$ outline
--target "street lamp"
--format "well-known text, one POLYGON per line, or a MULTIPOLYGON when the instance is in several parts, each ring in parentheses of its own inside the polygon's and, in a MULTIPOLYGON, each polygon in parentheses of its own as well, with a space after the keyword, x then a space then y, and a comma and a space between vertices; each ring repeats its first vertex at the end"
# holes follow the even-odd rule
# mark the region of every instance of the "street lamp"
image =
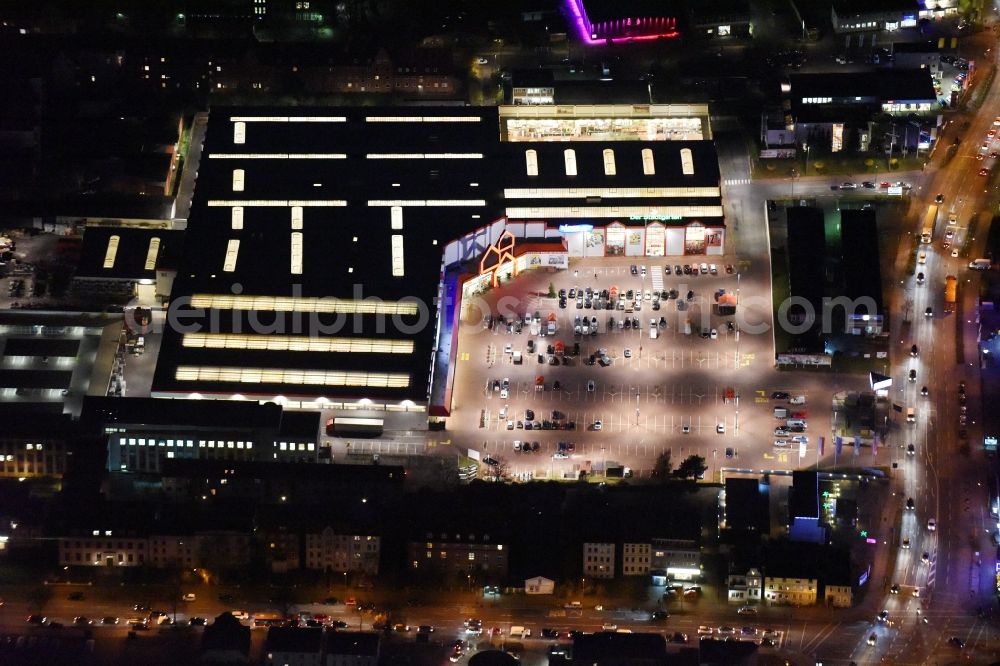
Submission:
POLYGON ((805 162, 803 175, 807 175, 808 170, 809 148, 810 148, 808 143, 804 141, 803 145, 803 149, 805 152, 805 162))

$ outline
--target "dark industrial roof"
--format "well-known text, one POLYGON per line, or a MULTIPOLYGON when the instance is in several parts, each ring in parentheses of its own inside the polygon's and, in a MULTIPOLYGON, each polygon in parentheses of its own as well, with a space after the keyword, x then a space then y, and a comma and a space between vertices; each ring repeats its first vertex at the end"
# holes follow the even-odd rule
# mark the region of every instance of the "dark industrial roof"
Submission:
MULTIPOLYGON (((583 141, 570 144, 560 142, 502 143, 499 152, 504 179, 503 186, 511 188, 522 187, 625 187, 648 182, 648 186, 703 187, 718 187, 720 180, 718 156, 711 141, 583 141), (529 177, 525 168, 525 150, 536 150, 539 176, 529 177), (574 150, 577 164, 577 176, 566 175, 564 152, 567 148, 574 150), (646 148, 653 151, 655 174, 650 176, 644 175, 642 153, 646 148), (614 151, 616 173, 613 177, 605 174, 603 152, 607 149, 614 151), (681 153, 684 149, 691 150, 694 174, 683 175, 681 153)), ((719 205, 721 198, 671 199, 671 203, 685 203, 719 205)), ((650 200, 620 198, 621 205, 640 205, 650 200)), ((546 205, 557 205, 551 199, 545 199, 546 205)), ((515 201, 508 204, 525 205, 515 201)))
POLYGON ((583 81, 559 81, 554 84, 554 102, 561 105, 580 104, 651 104, 649 84, 642 81, 583 81))
MULTIPOLYGON (((425 401, 433 342, 435 301, 444 244, 489 221, 486 205, 403 205, 401 230, 390 229, 390 205, 370 202, 444 200, 482 201, 490 196, 491 174, 484 171, 485 155, 498 143, 498 121, 496 109, 437 106, 404 108, 265 109, 213 108, 186 238, 185 263, 174 284, 174 296, 195 293, 361 299, 372 297, 390 302, 414 297, 424 309, 416 315, 383 316, 371 314, 319 318, 328 331, 317 336, 413 340, 413 353, 340 353, 184 348, 179 334, 171 328, 164 337, 153 386, 154 392, 233 392, 425 401), (181 381, 174 376, 179 365, 399 373, 409 377, 406 387, 344 386, 320 383, 287 384, 181 381), (303 207, 302 275, 290 272, 291 231, 289 206, 245 206, 243 230, 232 230, 230 205, 209 205, 213 201, 305 200, 338 201, 347 205, 303 207), (346 118, 345 122, 247 122, 246 144, 234 144, 234 117, 287 117, 291 112, 297 116, 346 118), (344 159, 213 159, 213 154, 264 154, 342 154, 344 159), (391 236, 402 235, 404 275, 393 275, 391 236), (391 117, 468 117, 472 122, 394 122, 391 117), (390 159, 372 156, 409 154, 466 154, 466 158, 390 159), (222 271, 230 239, 240 241, 234 272, 222 271), (245 191, 233 192, 232 176, 235 169, 246 170, 245 191), (390 122, 366 122, 367 116, 390 117, 390 122)), ((281 311, 261 318, 287 334, 308 335, 309 317, 281 311)), ((252 313, 222 310, 219 332, 253 332, 252 313)))
POLYGON ((0 388, 49 389, 64 389, 69 387, 73 371, 39 370, 18 370, 2 369, 0 373, 0 388))
POLYGON ((308 653, 319 654, 321 649, 323 636, 323 629, 318 627, 314 628, 296 627, 271 627, 268 631, 264 648, 265 652, 292 653, 308 653))
POLYGON ((936 96, 929 70, 925 68, 883 68, 872 71, 809 73, 793 74, 789 77, 793 103, 800 104, 802 98, 843 98, 854 97, 871 98, 883 102, 893 100, 935 100, 936 96))
POLYGON ((329 655, 374 656, 378 655, 380 638, 377 633, 367 632, 333 631, 327 633, 325 653, 329 655))
POLYGON ((291 438, 314 438, 318 436, 321 414, 320 412, 310 411, 297 411, 283 410, 281 415, 279 436, 291 438))
POLYGON ((273 403, 261 404, 249 401, 166 400, 151 398, 114 398, 89 396, 84 398, 81 418, 83 422, 97 426, 117 425, 162 426, 193 428, 236 429, 257 429, 268 428, 278 431, 282 414, 281 406, 273 403))
POLYGON ((737 531, 756 531, 760 534, 767 535, 769 530, 769 507, 768 492, 769 486, 754 478, 727 477, 725 482, 726 502, 725 516, 727 529, 737 531))
POLYGON ((818 478, 815 471, 802 470, 793 472, 793 483, 790 491, 789 512, 791 518, 819 518, 819 503, 818 478))
POLYGON ((3 349, 3 356, 65 357, 76 357, 80 344, 79 339, 62 339, 35 337, 27 338, 11 338, 6 339, 3 349))
POLYGON ((85 229, 81 251, 76 273, 77 277, 131 280, 148 279, 156 279, 156 270, 177 268, 182 252, 184 232, 172 230, 158 229, 108 227, 90 226, 85 229), (109 268, 104 267, 111 237, 118 237, 118 246, 113 265, 109 268), (146 264, 153 239, 159 239, 158 248, 155 253, 153 268, 146 269, 146 264))
POLYGON ((826 249, 823 210, 815 207, 788 207, 786 211, 788 247, 788 260, 790 295, 803 298, 812 304, 817 314, 821 312, 821 307, 825 289, 825 265, 826 249))
MULTIPOLYGON (((841 209, 841 229, 842 263, 845 285, 845 292, 848 298, 855 299, 870 297, 874 301, 879 315, 884 313, 883 295, 881 278, 878 228, 876 222, 876 211, 872 209, 841 209)), ((865 314, 862 308, 857 314, 865 314)))

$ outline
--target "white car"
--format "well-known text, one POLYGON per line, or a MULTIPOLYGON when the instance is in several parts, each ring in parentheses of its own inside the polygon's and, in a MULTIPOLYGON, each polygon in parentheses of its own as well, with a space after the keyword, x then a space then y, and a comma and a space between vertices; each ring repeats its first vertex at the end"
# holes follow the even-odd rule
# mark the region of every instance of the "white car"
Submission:
POLYGON ((681 428, 681 432, 684 434, 688 434, 691 432, 691 428, 690 424, 683 424, 681 428))
POLYGON ((725 434, 726 430, 726 427, 724 423, 718 423, 716 427, 716 430, 717 434, 725 434))
POLYGON ((957 249, 953 249, 951 252, 951 257, 954 258, 958 258, 959 256, 959 250, 957 249))
POLYGON ((774 433, 773 433, 775 437, 785 437, 789 436, 790 432, 784 428, 779 427, 774 429, 774 433))
POLYGON ((802 435, 795 435, 790 439, 794 442, 800 444, 808 444, 809 440, 808 436, 802 435))
POLYGON ((630 348, 625 348, 623 352, 624 357, 627 358, 631 358, 632 354, 630 348))
POLYGON ((593 429, 596 431, 601 431, 603 427, 603 424, 601 420, 596 420, 593 425, 593 429))
POLYGON ((555 452, 552 457, 555 459, 567 459, 569 458, 568 454, 567 454, 563 452, 555 452))
POLYGON ((710 339, 714 340, 718 338, 718 333, 717 329, 713 328, 712 328, 710 332, 710 339))
POLYGON ((500 390, 500 398, 503 399, 508 399, 509 395, 509 390, 505 388, 500 390))
POLYGON ((794 396, 789 399, 789 404, 794 405, 806 405, 806 397, 801 395, 798 396, 794 396))
POLYGON ((699 267, 699 270, 701 274, 707 274, 709 271, 708 265, 705 263, 701 263, 699 267))
POLYGON ((709 264, 709 271, 711 275, 717 275, 718 272, 717 265, 713 264, 709 264))
POLYGON ((854 190, 858 188, 858 184, 851 182, 845 182, 840 185, 840 189, 845 190, 854 190))
POLYGON ((918 256, 918 263, 922 265, 927 263, 927 256, 926 252, 920 252, 918 256))
POLYGON ((774 441, 774 447, 779 448, 788 448, 789 444, 788 440, 784 439, 778 439, 774 441))
POLYGON ((927 521, 927 529, 930 531, 936 531, 936 521, 933 517, 927 521))

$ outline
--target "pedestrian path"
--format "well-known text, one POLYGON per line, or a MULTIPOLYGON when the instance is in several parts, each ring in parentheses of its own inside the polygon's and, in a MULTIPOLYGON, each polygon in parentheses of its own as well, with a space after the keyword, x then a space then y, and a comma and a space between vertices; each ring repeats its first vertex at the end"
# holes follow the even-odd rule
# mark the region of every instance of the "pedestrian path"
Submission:
POLYGON ((724 182, 725 185, 745 185, 751 183, 751 179, 747 178, 740 179, 725 179, 724 182))

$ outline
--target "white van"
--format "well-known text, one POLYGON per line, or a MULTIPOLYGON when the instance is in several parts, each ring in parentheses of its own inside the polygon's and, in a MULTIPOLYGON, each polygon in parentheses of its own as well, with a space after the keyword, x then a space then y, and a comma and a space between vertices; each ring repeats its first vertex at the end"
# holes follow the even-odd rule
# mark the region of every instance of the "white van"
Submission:
POLYGON ((519 625, 515 625, 511 627, 509 634, 513 639, 515 637, 523 639, 531 636, 531 629, 519 625))
POLYGON ((968 268, 972 270, 983 271, 989 270, 991 263, 990 259, 980 258, 981 259, 976 259, 968 264, 968 268))
POLYGON ((778 419, 784 419, 788 417, 788 412, 786 408, 782 407, 775 407, 773 411, 774 417, 778 419))
POLYGON ((650 339, 657 339, 658 337, 658 329, 654 327, 650 328, 649 335, 650 339))
POLYGON ((787 427, 800 427, 804 429, 807 428, 807 424, 805 420, 797 419, 791 419, 787 421, 787 427))

